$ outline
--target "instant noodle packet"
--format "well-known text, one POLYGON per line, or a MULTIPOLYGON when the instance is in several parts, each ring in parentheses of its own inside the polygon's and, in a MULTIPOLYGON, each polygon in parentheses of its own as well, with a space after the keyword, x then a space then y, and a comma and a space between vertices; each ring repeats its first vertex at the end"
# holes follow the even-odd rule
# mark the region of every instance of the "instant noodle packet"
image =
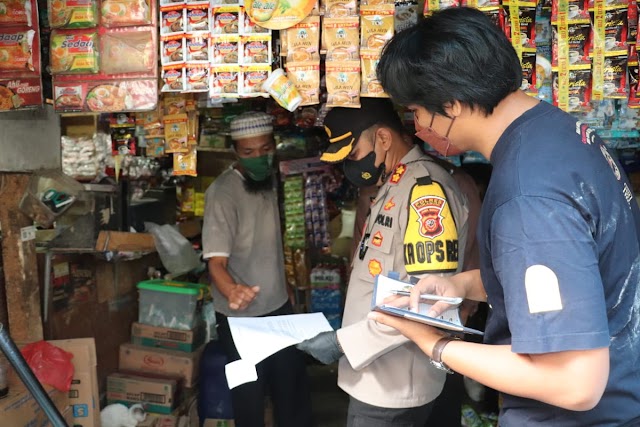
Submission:
POLYGON ((33 60, 33 48, 35 32, 34 30, 12 32, 11 30, 0 30, 0 71, 35 71, 33 60))
POLYGON ((98 34, 95 32, 72 32, 74 33, 53 31, 51 35, 50 46, 50 70, 52 74, 98 73, 99 69, 98 42, 98 34))
POLYGON ((101 24, 106 27, 134 26, 147 25, 152 24, 151 9, 147 0, 103 0, 101 7, 101 24))
POLYGON ((20 25, 32 27, 32 15, 31 0, 0 0, 0 27, 7 25, 20 25))
POLYGON ((101 71, 108 74, 133 73, 139 73, 152 72, 156 65, 156 46, 154 42, 154 37, 152 29, 146 29, 142 31, 108 31, 103 34, 101 38, 102 45, 101 66, 101 71))
POLYGON ((51 28, 67 28, 71 29, 84 28, 92 28, 98 25, 97 1, 91 0, 49 0, 48 7, 49 19, 51 28))

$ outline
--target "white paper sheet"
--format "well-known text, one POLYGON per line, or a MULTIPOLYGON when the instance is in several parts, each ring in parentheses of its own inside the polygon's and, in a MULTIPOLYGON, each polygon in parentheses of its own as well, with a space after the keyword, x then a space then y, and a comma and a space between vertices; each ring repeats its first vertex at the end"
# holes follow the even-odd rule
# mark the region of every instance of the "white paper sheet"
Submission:
POLYGON ((309 313, 303 314, 263 317, 228 317, 229 326, 237 349, 241 359, 230 363, 225 366, 225 371, 229 388, 231 389, 245 383, 257 380, 256 364, 273 354, 287 347, 297 344, 322 332, 333 330, 323 313, 309 313))
POLYGON ((333 330, 323 313, 307 313, 302 314, 262 317, 228 317, 229 325, 238 353, 243 360, 256 364, 280 350, 313 337, 321 332, 333 330))
POLYGON ((256 381, 258 379, 255 365, 240 359, 230 363, 225 366, 225 372, 229 389, 232 389, 240 385, 250 382, 256 381))

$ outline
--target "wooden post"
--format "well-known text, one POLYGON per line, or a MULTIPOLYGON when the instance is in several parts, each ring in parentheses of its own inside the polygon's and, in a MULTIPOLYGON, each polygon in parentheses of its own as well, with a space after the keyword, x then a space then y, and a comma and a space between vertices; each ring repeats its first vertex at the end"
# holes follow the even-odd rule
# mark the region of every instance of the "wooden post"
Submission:
POLYGON ((9 323, 8 327, 11 337, 17 341, 34 341, 43 339, 43 333, 35 240, 23 242, 21 236, 21 228, 33 225, 33 221, 22 213, 18 208, 21 199, 28 184, 30 175, 18 173, 0 173, 0 226, 2 230, 2 248, 6 294, 6 302, 9 323))

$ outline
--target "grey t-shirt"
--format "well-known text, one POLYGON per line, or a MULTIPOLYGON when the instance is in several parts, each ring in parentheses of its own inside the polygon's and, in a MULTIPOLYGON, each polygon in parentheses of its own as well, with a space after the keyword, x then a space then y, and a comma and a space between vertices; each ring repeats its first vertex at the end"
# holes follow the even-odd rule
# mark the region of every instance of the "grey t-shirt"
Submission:
POLYGON ((206 260, 215 256, 228 257, 228 271, 236 283, 251 286, 260 285, 260 291, 254 301, 245 310, 233 310, 229 308, 227 299, 219 292, 216 286, 212 286, 215 310, 226 315, 250 317, 264 315, 282 306, 288 298, 285 279, 283 250, 276 190, 250 194, 244 187, 244 178, 237 170, 230 168, 221 174, 207 190, 205 197, 205 210, 203 230, 203 255, 206 260))

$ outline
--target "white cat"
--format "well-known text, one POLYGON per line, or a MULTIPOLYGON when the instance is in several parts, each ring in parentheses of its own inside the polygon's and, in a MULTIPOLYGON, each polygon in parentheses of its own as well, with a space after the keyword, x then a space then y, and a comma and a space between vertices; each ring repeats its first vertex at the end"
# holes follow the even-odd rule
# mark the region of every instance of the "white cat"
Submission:
POLYGON ((105 407, 101 412, 101 423, 102 427, 136 427, 138 424, 146 419, 146 412, 142 404, 134 404, 129 408, 122 404, 112 404, 105 407))

